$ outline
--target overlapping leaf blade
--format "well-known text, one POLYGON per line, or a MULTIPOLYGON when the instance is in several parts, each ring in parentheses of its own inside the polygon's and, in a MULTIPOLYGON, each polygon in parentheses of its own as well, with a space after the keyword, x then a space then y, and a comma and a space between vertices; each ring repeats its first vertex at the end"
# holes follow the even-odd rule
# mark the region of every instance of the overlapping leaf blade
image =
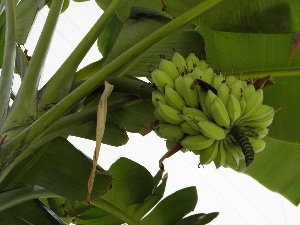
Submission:
MULTIPOLYGON (((58 138, 39 149, 35 154, 28 157, 15 167, 13 170, 0 185, 1 190, 7 190, 25 184, 41 186, 63 197, 80 201, 85 200, 87 195, 87 184, 91 170, 92 164, 90 159, 73 146, 64 138, 58 138)), ((95 188, 93 190, 92 195, 92 199, 96 199, 98 198, 109 190, 111 182, 111 175, 106 171, 99 167, 98 166, 94 184, 95 188)))

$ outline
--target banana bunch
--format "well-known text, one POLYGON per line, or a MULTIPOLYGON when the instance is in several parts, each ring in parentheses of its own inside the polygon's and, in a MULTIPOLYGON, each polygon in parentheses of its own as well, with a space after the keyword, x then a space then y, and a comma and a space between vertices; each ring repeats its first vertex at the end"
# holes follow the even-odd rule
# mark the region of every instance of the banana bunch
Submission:
POLYGON ((234 76, 224 76, 219 72, 215 72, 212 68, 208 66, 204 60, 199 60, 194 53, 190 53, 186 59, 177 52, 175 52, 171 60, 161 59, 158 69, 154 69, 151 73, 151 81, 154 83, 155 89, 152 94, 152 101, 155 107, 154 114, 159 121, 159 123, 155 130, 158 136, 167 140, 168 146, 172 143, 180 143, 182 150, 189 150, 200 156, 200 164, 205 165, 214 162, 217 167, 223 166, 228 167, 237 168, 244 165, 249 166, 254 159, 254 154, 263 150, 266 143, 262 140, 269 132, 268 128, 272 122, 275 112, 274 108, 267 105, 263 105, 263 90, 255 88, 253 84, 249 84, 245 81, 239 79, 234 76))

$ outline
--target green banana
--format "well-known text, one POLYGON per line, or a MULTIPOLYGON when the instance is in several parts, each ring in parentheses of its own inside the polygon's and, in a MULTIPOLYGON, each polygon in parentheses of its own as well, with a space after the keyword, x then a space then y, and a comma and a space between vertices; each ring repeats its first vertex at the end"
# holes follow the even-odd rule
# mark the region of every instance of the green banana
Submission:
POLYGON ((231 75, 227 77, 226 78, 226 82, 229 87, 232 83, 233 83, 237 81, 237 78, 235 76, 231 75))
POLYGON ((172 61, 176 67, 179 73, 179 75, 182 75, 186 73, 187 69, 186 60, 183 58, 184 57, 177 52, 174 52, 172 59, 172 61))
POLYGON ((184 82, 183 80, 183 76, 179 75, 181 76, 179 76, 176 78, 174 83, 175 89, 181 97, 183 97, 183 93, 182 84, 184 82))
POLYGON ((249 137, 249 140, 253 148, 253 150, 256 154, 257 153, 261 151, 265 148, 266 142, 261 139, 256 138, 258 139, 256 139, 249 137))
POLYGON ((154 115, 157 120, 164 123, 168 123, 158 114, 158 110, 157 106, 154 110, 154 115))
POLYGON ((206 108, 205 104, 206 92, 201 88, 199 89, 198 90, 198 95, 199 101, 201 108, 201 109, 205 114, 206 115, 208 116, 206 117, 212 118, 211 114, 210 114, 206 108))
POLYGON ((222 83, 218 89, 217 90, 217 95, 222 101, 225 106, 226 106, 228 101, 230 90, 227 84, 226 83, 222 83))
POLYGON ((272 123, 275 112, 276 111, 274 111, 270 113, 265 115, 264 117, 258 119, 248 120, 238 123, 242 126, 247 126, 253 128, 262 128, 270 126, 271 122, 272 123))
POLYGON ((246 98, 251 94, 255 92, 255 88, 254 85, 250 84, 248 84, 247 87, 244 88, 244 90, 243 94, 244 98, 246 98))
POLYGON ((199 68, 204 72, 208 67, 207 62, 206 64, 205 60, 199 60, 198 64, 197 62, 196 64, 198 68, 199 68))
POLYGON ((159 69, 164 72, 171 78, 174 80, 179 76, 179 73, 176 67, 173 62, 165 59, 161 59, 161 61, 159 65, 159 69))
POLYGON ((183 75, 182 92, 184 100, 186 103, 186 105, 194 108, 198 108, 199 104, 198 93, 197 89, 193 90, 191 89, 191 85, 192 85, 194 81, 190 74, 190 73, 183 75))
POLYGON ((213 87, 218 90, 222 83, 223 85, 224 81, 224 78, 222 74, 221 73, 219 74, 215 74, 212 84, 213 87))
POLYGON ((191 73, 191 77, 195 80, 196 79, 202 79, 204 77, 204 73, 203 72, 199 67, 195 67, 191 73))
MULTIPOLYGON (((195 129, 191 126, 190 125, 187 121, 185 121, 181 123, 180 126, 181 130, 185 133, 191 135, 196 135, 200 134, 200 131, 199 131, 195 129)), ((196 127, 196 124, 195 125, 196 127)))
POLYGON ((224 140, 220 140, 222 141, 219 141, 219 150, 218 154, 220 155, 219 166, 220 168, 220 166, 224 166, 226 161, 226 155, 227 155, 225 150, 223 142, 224 142, 224 140))
POLYGON ((214 99, 217 97, 211 90, 208 90, 205 96, 205 106, 206 112, 210 115, 212 115, 211 111, 211 107, 213 104, 214 99))
POLYGON ((187 70, 188 72, 192 72, 199 62, 199 60, 197 56, 193 53, 190 53, 186 59, 187 70))
POLYGON ((216 141, 207 137, 202 134, 198 134, 200 135, 189 135, 187 136, 180 142, 183 147, 187 149, 192 151, 196 151, 201 150, 207 148, 213 144, 216 141))
POLYGON ((208 137, 209 138, 217 140, 221 140, 225 138, 228 131, 227 131, 218 125, 212 122, 205 120, 201 121, 200 120, 197 124, 200 129, 201 133, 208 137))
POLYGON ((168 105, 160 101, 159 100, 157 108, 157 112, 160 118, 161 118, 165 121, 172 124, 179 124, 184 121, 184 120, 181 115, 182 113, 168 105))
POLYGON ((159 91, 164 92, 164 87, 165 85, 169 85, 170 87, 174 88, 174 83, 173 79, 169 77, 166 73, 158 69, 156 69, 151 72, 151 77, 156 87, 159 91))
POLYGON ((201 165, 205 165, 209 164, 215 159, 218 152, 219 146, 219 141, 215 141, 212 145, 207 148, 200 151, 199 150, 200 156, 200 163, 201 165))
POLYGON ((204 75, 203 79, 206 83, 211 84, 212 84, 212 82, 215 76, 213 69, 210 67, 209 67, 204 71, 204 75))
POLYGON ((262 89, 258 89, 245 98, 246 103, 246 107, 242 116, 242 118, 246 118, 250 116, 257 110, 262 103, 263 99, 263 91, 262 89))
POLYGON ((166 138, 164 139, 171 140, 179 140, 184 136, 184 132, 181 129, 180 125, 168 124, 163 123, 159 123, 159 124, 156 130, 155 131, 159 137, 166 138))
POLYGON ((185 106, 182 110, 183 114, 185 114, 198 117, 203 118, 200 120, 209 120, 209 119, 205 114, 204 112, 198 109, 190 107, 185 106))
POLYGON ((157 90, 154 90, 152 93, 152 102, 155 107, 157 107, 158 103, 158 101, 163 101, 161 102, 166 103, 165 99, 165 95, 161 92, 157 90))
POLYGON ((182 111, 183 107, 186 105, 185 102, 178 93, 177 91, 176 91, 172 88, 167 85, 165 87, 165 93, 164 97, 167 104, 177 110, 182 111))
POLYGON ((184 120, 184 121, 188 123, 191 128, 193 128, 193 129, 198 131, 201 132, 200 129, 197 124, 199 121, 206 120, 201 117, 198 117, 193 115, 187 114, 183 114, 182 117, 184 120))
POLYGON ((230 119, 228 115, 227 110, 221 99, 219 97, 215 97, 213 101, 213 103, 211 107, 211 113, 213 117, 215 122, 220 126, 222 126, 228 128, 230 124, 230 119))
POLYGON ((244 89, 243 85, 243 81, 239 80, 237 80, 237 81, 233 83, 230 85, 229 86, 230 90, 231 88, 231 93, 238 99, 240 99, 242 95, 244 89))
POLYGON ((227 105, 227 110, 231 123, 229 124, 233 125, 236 120, 241 116, 241 106, 239 101, 234 95, 230 93, 227 105))

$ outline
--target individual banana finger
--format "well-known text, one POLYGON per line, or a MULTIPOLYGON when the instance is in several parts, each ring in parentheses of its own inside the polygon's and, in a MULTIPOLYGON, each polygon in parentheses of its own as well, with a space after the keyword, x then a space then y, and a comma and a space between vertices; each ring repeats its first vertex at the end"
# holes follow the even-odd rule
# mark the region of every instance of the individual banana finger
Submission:
POLYGON ((191 52, 186 59, 187 68, 188 72, 192 72, 199 62, 199 58, 193 53, 191 52))
POLYGON ((201 165, 205 165, 209 164, 216 158, 218 151, 219 145, 219 141, 215 141, 212 145, 207 148, 200 151, 199 150, 200 156, 200 163, 201 165))
POLYGON ((184 100, 186 103, 186 105, 194 108, 198 108, 199 104, 198 92, 197 89, 191 89, 191 85, 192 85, 194 81, 190 74, 190 73, 183 75, 182 92, 184 100))
POLYGON ((227 104, 227 109, 228 115, 230 119, 231 123, 229 124, 233 125, 236 120, 241 116, 241 108, 239 100, 232 94, 230 92, 229 97, 227 104))
POLYGON ((184 132, 181 129, 180 125, 168 124, 163 123, 159 123, 159 124, 156 130, 155 131, 159 137, 166 138, 164 139, 171 140, 179 140, 184 136, 184 132))
POLYGON ((182 110, 183 114, 185 114, 190 115, 203 118, 203 120, 209 120, 209 119, 204 112, 198 109, 190 107, 185 106, 185 108, 184 106, 182 110))
POLYGON ((219 97, 215 97, 213 101, 213 103, 211 107, 211 113, 213 117, 215 122, 220 126, 226 127, 228 128, 230 124, 230 119, 228 115, 227 110, 221 99, 219 97))
POLYGON ((209 67, 206 62, 205 60, 200 60, 198 61, 200 62, 196 63, 197 67, 201 69, 203 72, 209 67))
POLYGON ((183 97, 183 93, 182 84, 184 82, 183 80, 183 76, 179 75, 181 76, 179 76, 175 79, 174 86, 175 89, 181 97, 183 97))
POLYGON ((258 139, 257 137, 257 139, 249 137, 249 140, 253 148, 254 153, 257 153, 261 151, 265 148, 266 143, 262 139, 258 139))
POLYGON ((164 94, 162 92, 155 90, 152 92, 152 102, 155 107, 157 107, 158 103, 158 101, 160 101, 164 103, 166 103, 164 94))
POLYGON ((151 72, 151 77, 156 87, 159 91, 164 92, 164 89, 165 85, 169 85, 170 87, 174 88, 174 83, 173 79, 169 77, 166 73, 158 69, 156 69, 151 72))
POLYGON ((222 101, 225 106, 226 106, 228 101, 230 90, 227 84, 226 83, 222 83, 218 89, 217 90, 217 95, 222 101))
POLYGON ((198 134, 200 135, 189 135, 182 139, 184 140, 181 141, 181 145, 185 148, 192 151, 196 151, 204 149, 212 145, 212 144, 216 141, 212 139, 207 137, 202 134, 198 134))
POLYGON ((203 72, 199 67, 195 67, 191 73, 191 77, 194 79, 192 80, 201 79, 204 77, 204 73, 203 72))
POLYGON ((209 138, 217 140, 221 140, 225 138, 228 131, 227 131, 218 125, 212 122, 205 120, 201 121, 200 120, 197 124, 200 129, 201 133, 202 133, 209 138))
POLYGON ((212 84, 213 88, 214 87, 217 91, 223 82, 224 84, 224 78, 222 74, 221 73, 219 74, 215 74, 212 84))
POLYGON ((259 107, 262 103, 263 99, 263 91, 262 89, 258 89, 245 98, 246 103, 246 107, 242 116, 243 120, 245 118, 247 118, 253 114, 259 107))
POLYGON ((175 80, 179 75, 179 73, 176 67, 173 62, 165 59, 161 59, 161 61, 159 65, 159 69, 167 74, 171 79, 175 80))
POLYGON ((213 104, 214 99, 218 96, 215 94, 210 90, 209 89, 206 93, 205 98, 205 108, 208 114, 211 115, 212 115, 211 111, 211 107, 213 104))
MULTIPOLYGON (((200 131, 195 129, 186 121, 185 121, 181 123, 180 126, 181 130, 185 133, 189 135, 196 135, 200 134, 200 131)), ((195 125, 196 127, 196 124, 195 125)))
POLYGON ((184 120, 181 115, 183 114, 179 111, 164 103, 159 101, 158 104, 157 108, 157 112, 160 118, 161 118, 165 121, 172 124, 179 124, 184 121, 184 120))
POLYGON ((182 111, 183 107, 186 105, 185 102, 178 93, 177 91, 176 91, 172 88, 167 85, 165 87, 165 93, 164 97, 167 104, 177 110, 182 111))
POLYGON ((204 73, 203 80, 207 83, 211 85, 215 76, 215 74, 212 68, 210 67, 209 67, 202 73, 204 73))
POLYGON ((182 75, 186 73, 187 69, 186 60, 183 58, 184 57, 177 52, 174 52, 172 59, 172 61, 176 67, 179 73, 179 75, 182 75))

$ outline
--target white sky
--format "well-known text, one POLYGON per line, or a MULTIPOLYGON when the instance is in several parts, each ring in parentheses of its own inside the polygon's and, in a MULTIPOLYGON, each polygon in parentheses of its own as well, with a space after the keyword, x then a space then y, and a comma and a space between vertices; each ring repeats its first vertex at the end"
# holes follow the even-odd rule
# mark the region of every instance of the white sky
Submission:
MULTIPOLYGON (((250 177, 225 168, 216 169, 213 165, 197 168, 199 159, 191 153, 178 153, 164 161, 166 171, 169 177, 166 190, 166 196, 182 188, 190 186, 196 186, 198 194, 198 205, 193 213, 199 213, 220 212, 219 216, 210 224, 217 225, 291 225, 300 224, 300 207, 296 207, 287 200, 276 193, 270 191, 262 186, 250 177)), ((101 14, 100 10, 93 0, 82 3, 74 3, 72 0, 68 10, 64 13, 61 16, 46 63, 44 67, 42 82, 45 83, 49 78, 59 67, 95 22, 101 14)), ((135 134, 129 134, 130 140, 126 145, 118 148, 103 145, 101 150, 99 163, 103 168, 108 169, 110 165, 120 157, 126 157, 137 162, 145 167, 154 175, 158 169, 158 161, 162 155, 166 152, 165 144, 163 140, 152 133, 145 137, 135 134)), ((30 34, 28 43, 24 46, 29 50, 28 54, 31 55, 40 34, 40 30, 44 23, 49 10, 46 6, 39 15, 30 34)), ((95 143, 91 141, 80 139, 70 138, 73 144, 92 158, 95 143)), ((94 44, 94 47, 83 61, 82 65, 86 65, 102 57, 94 44)))

